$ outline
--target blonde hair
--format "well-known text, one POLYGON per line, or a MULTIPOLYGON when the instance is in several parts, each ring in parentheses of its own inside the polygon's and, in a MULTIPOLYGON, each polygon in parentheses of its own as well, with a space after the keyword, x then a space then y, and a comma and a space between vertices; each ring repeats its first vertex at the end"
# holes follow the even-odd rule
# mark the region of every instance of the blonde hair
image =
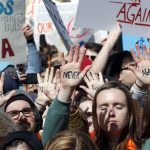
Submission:
POLYGON ((78 132, 68 131, 63 131, 65 132, 61 132, 51 139, 47 144, 44 150, 67 150, 65 149, 70 150, 97 150, 96 146, 95 145, 92 141, 88 135, 83 132, 79 131, 78 132))

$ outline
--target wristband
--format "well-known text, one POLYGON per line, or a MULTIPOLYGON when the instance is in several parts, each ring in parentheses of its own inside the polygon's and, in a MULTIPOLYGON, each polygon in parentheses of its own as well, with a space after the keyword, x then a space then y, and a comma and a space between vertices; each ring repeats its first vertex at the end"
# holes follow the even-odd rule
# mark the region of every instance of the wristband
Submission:
POLYGON ((34 102, 36 103, 42 107, 46 107, 45 106, 41 104, 36 101, 34 102))
POLYGON ((139 88, 142 89, 141 85, 140 87, 135 81, 135 85, 139 88))

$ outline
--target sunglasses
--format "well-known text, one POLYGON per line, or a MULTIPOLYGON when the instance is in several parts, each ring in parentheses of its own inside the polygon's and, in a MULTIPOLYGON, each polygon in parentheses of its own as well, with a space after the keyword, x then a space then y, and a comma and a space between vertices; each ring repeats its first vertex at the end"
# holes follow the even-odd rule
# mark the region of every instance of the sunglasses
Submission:
POLYGON ((87 56, 90 60, 95 61, 93 60, 97 57, 95 56, 86 55, 86 58, 87 56))

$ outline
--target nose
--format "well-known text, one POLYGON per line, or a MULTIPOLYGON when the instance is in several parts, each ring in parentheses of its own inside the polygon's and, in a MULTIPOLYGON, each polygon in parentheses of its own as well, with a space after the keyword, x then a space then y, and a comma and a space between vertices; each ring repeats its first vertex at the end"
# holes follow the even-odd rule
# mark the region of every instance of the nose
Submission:
POLYGON ((21 111, 18 119, 19 120, 25 120, 26 118, 26 117, 21 111))
POLYGON ((109 111, 109 117, 114 117, 115 115, 114 109, 112 108, 110 108, 109 111))

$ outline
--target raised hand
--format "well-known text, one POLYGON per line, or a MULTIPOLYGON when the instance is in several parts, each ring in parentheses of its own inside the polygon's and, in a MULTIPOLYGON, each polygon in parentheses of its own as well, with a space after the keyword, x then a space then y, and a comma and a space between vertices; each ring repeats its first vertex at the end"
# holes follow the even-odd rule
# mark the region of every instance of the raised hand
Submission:
POLYGON ((145 44, 144 46, 143 44, 143 48, 144 52, 143 55, 138 44, 136 44, 136 50, 138 55, 138 57, 135 53, 133 49, 131 49, 131 53, 135 62, 138 65, 135 67, 129 67, 135 74, 140 82, 146 85, 150 84, 150 60, 149 56, 150 52, 150 46, 148 49, 145 44))
POLYGON ((58 88, 56 91, 56 82, 54 80, 54 69, 52 66, 51 69, 47 68, 45 74, 44 80, 43 82, 39 73, 37 74, 38 82, 38 96, 36 102, 37 104, 41 104, 41 105, 45 106, 51 102, 51 100, 55 99, 55 97, 56 97, 58 93, 58 88))
POLYGON ((88 97, 92 99, 93 99, 94 96, 96 92, 100 87, 101 86, 104 84, 104 80, 103 79, 102 74, 100 71, 98 75, 95 74, 91 68, 87 73, 85 77, 84 78, 85 83, 86 81, 87 87, 85 86, 80 86, 80 88, 81 88, 86 92, 88 97))
MULTIPOLYGON (((4 83, 5 73, 2 72, 0 79, 0 107, 5 103, 14 95, 15 95, 15 90, 10 91, 7 95, 4 95, 3 92, 3 87, 4 83)), ((11 84, 11 83, 10 82, 10 84, 11 84)))
POLYGON ((83 60, 86 50, 85 48, 81 49, 81 51, 79 45, 77 45, 74 51, 74 47, 71 48, 68 57, 67 61, 66 63, 64 57, 62 60, 62 65, 60 69, 61 77, 61 88, 58 95, 58 99, 62 102, 68 102, 71 98, 72 93, 74 90, 74 89, 80 82, 83 78, 86 73, 90 67, 90 66, 85 67, 83 71, 80 70, 81 66, 81 64, 83 60))
POLYGON ((66 64, 64 59, 62 62, 61 70, 61 79, 62 85, 63 87, 67 87, 71 88, 77 86, 84 76, 90 67, 91 66, 87 66, 83 71, 80 70, 81 64, 83 60, 86 50, 85 48, 84 48, 80 50, 80 49, 79 45, 77 45, 74 51, 74 47, 71 48, 70 51, 68 58, 68 62, 66 64))
POLYGON ((24 25, 22 31, 23 29, 24 38, 25 36, 26 40, 34 40, 33 33, 33 31, 31 27, 27 24, 24 25))

